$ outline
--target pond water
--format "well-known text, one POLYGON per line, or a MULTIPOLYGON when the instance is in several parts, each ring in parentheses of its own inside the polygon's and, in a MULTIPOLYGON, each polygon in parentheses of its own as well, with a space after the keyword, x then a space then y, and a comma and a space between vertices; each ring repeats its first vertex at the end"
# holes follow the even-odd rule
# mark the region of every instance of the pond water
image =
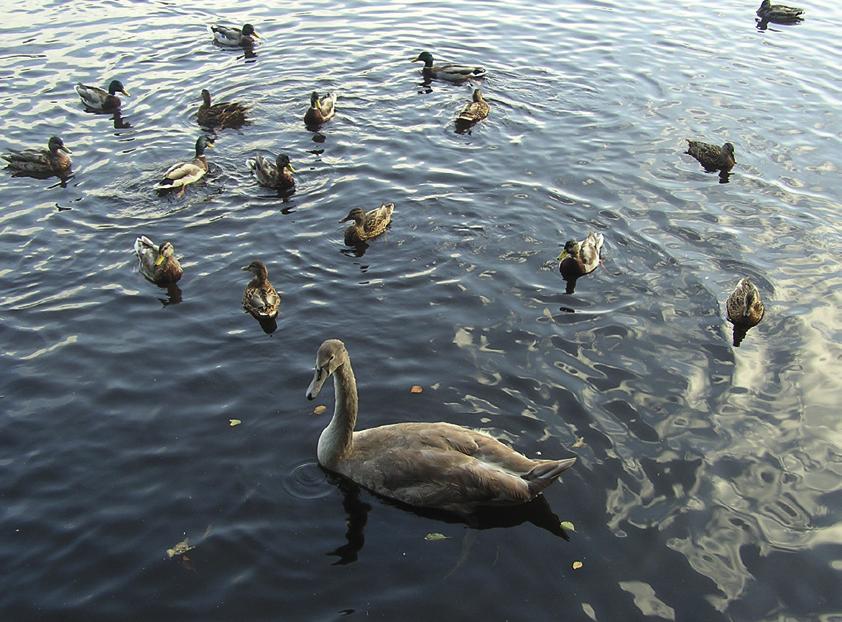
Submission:
MULTIPOLYGON (((0 384, 0 617, 4 620, 332 620, 336 619, 689 620, 829 619, 842 615, 842 507, 840 155, 839 7, 809 3, 803 24, 756 28, 753 3, 494 2, 457 6, 438 1, 389 3, 65 2, 37 0, 0 9, 2 152, 60 136, 73 151, 75 175, 66 183, 0 174, 0 330, 3 345, 0 384), (535 504, 466 521, 402 508, 331 477, 315 463, 316 441, 329 415, 316 416, 305 396, 318 344, 333 336, 346 342, 360 386, 360 428, 402 421, 447 421, 488 431, 529 456, 578 457, 576 465, 535 504), (219 131, 207 178, 180 196, 159 196, 151 189, 167 166, 192 156, 200 89, 251 104, 251 126, 219 131), (481 63, 489 72, 481 84, 492 114, 468 133, 456 133, 452 122, 474 86, 423 81, 411 59, 425 49, 440 59, 481 63), (177 293, 159 289, 138 274, 131 244, 138 235, 172 240, 186 270, 177 293), (239 267, 262 258, 284 300, 276 331, 267 334, 239 305, 248 276, 239 267), (397 204, 391 229, 359 255, 344 249, 340 221, 351 207, 374 208, 385 200, 397 204), (741 276, 751 276, 766 303, 766 318, 734 349, 723 301, 741 276), (604 233, 603 265, 567 295, 555 260, 565 240, 604 233), (284 198, 255 185, 246 158, 286 152, 298 171, 296 192, 284 198), (120 119, 85 112, 72 85, 106 84, 115 77, 130 91, 120 119), (734 144, 737 164, 726 184, 684 153, 687 138, 734 144), (213 45, 207 23, 254 23, 263 40, 252 56, 213 45), (301 120, 313 90, 338 92, 337 117, 315 134, 301 120), (186 538, 192 551, 167 557, 186 538)), ((316 402, 333 407, 328 386, 316 402)))

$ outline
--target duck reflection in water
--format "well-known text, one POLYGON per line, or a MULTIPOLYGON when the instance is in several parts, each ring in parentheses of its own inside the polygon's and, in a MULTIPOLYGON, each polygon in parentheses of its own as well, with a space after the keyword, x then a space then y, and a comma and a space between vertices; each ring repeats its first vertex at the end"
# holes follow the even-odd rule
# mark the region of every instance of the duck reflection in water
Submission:
POLYGON ((176 283, 166 285, 159 286, 167 291, 167 298, 158 298, 162 305, 164 307, 178 304, 182 302, 182 291, 176 283))

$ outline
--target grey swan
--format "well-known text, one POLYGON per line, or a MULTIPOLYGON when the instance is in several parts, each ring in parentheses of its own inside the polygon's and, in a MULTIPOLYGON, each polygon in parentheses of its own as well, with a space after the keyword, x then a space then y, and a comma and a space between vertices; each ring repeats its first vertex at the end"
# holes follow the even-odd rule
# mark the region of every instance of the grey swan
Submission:
POLYGON ((575 463, 576 458, 556 460, 538 460, 528 458, 487 434, 449 423, 398 423, 355 431, 358 409, 358 392, 348 352, 342 340, 328 339, 321 344, 316 356, 315 373, 305 395, 312 401, 332 374, 334 381, 335 407, 332 419, 320 435, 317 452, 319 464, 380 495, 414 506, 470 514, 481 507, 517 505, 531 501, 575 463))

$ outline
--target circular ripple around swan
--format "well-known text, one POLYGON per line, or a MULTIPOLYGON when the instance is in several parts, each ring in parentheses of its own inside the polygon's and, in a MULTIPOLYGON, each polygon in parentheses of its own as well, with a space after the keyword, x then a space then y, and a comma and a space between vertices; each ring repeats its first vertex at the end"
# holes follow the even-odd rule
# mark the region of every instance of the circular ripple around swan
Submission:
POLYGON ((325 497, 336 489, 328 481, 323 470, 316 462, 309 461, 295 467, 286 476, 284 480, 284 488, 292 496, 299 499, 315 499, 325 497))

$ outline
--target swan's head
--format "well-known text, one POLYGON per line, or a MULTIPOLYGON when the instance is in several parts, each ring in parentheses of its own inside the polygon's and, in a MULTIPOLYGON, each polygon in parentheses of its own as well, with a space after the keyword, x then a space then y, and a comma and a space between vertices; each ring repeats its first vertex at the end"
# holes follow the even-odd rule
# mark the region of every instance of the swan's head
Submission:
POLYGON ((347 351, 343 342, 336 339, 330 339, 324 341, 321 345, 316 356, 314 377, 307 390, 306 395, 308 400, 313 400, 318 394, 322 386, 329 376, 339 367, 343 364, 347 358, 347 351))

